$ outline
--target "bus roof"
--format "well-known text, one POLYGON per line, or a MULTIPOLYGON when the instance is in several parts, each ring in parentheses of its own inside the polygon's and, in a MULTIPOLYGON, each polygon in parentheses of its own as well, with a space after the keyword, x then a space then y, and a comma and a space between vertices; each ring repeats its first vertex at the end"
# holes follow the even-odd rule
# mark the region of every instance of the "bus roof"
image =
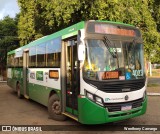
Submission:
MULTIPOLYGON (((71 26, 61 30, 50 35, 45 36, 34 41, 33 41, 26 45, 11 51, 6 54, 9 55, 13 54, 17 51, 25 49, 36 45, 39 44, 43 43, 50 40, 61 36, 62 38, 63 39, 64 39, 77 34, 78 32, 78 30, 83 29, 85 26, 85 21, 81 21, 81 22, 75 24, 71 26)), ((116 22, 104 20, 91 20, 89 21, 98 22, 106 22, 112 24, 118 24, 126 26, 135 27, 132 25, 119 22, 116 22)))
POLYGON ((96 20, 96 22, 106 22, 112 24, 119 24, 124 26, 135 27, 134 25, 124 23, 120 22, 109 21, 105 20, 96 20))

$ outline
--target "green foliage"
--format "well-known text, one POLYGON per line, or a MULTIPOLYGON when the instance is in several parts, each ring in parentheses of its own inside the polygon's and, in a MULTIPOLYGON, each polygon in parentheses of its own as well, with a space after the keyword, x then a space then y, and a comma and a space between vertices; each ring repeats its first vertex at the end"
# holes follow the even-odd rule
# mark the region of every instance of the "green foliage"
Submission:
POLYGON ((21 10, 19 24, 18 22, 19 36, 21 40, 21 45, 24 45, 31 41, 43 36, 50 34, 68 26, 76 23, 83 20, 108 20, 122 22, 132 24, 140 28, 142 32, 142 34, 144 41, 145 55, 147 59, 153 62, 160 62, 160 57, 158 57, 160 52, 160 36, 158 32, 160 29, 160 0, 80 0, 82 1, 76 0, 66 0, 68 1, 60 0, 47 0, 43 1, 33 0, 28 1, 24 0, 18 0, 19 5, 21 10))
POLYGON ((160 33, 160 1, 158 0, 151 0, 153 1, 152 4, 151 11, 153 12, 151 12, 154 19, 157 25, 157 29, 160 33))
POLYGON ((17 33, 18 29, 17 30, 18 15, 17 15, 15 19, 11 18, 8 16, 7 16, 2 20, 0 20, 0 61, 1 65, 4 65, 5 67, 6 62, 6 58, 7 52, 16 48, 19 47, 19 42, 17 33))

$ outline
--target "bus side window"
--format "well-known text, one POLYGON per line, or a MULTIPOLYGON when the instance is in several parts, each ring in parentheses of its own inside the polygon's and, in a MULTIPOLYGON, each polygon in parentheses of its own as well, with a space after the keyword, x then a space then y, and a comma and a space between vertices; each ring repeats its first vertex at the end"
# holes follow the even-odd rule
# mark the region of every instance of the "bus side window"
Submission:
POLYGON ((61 38, 56 38, 48 42, 47 43, 46 49, 47 59, 47 67, 60 67, 61 53, 61 38))
POLYGON ((19 59, 19 65, 20 67, 23 66, 23 59, 22 55, 19 59))
POLYGON ((29 67, 35 67, 36 65, 36 47, 31 47, 29 50, 29 67))
POLYGON ((53 62, 54 58, 53 59, 54 55, 54 52, 53 43, 54 42, 51 41, 47 42, 46 48, 47 60, 47 67, 52 67, 53 66, 53 62))
POLYGON ((36 47, 37 51, 37 67, 41 67, 44 66, 42 67, 46 66, 46 53, 45 55, 46 51, 46 44, 41 44, 36 47))
POLYGON ((8 55, 7 58, 7 63, 8 67, 11 67, 11 55, 8 55))
POLYGON ((19 57, 15 57, 14 60, 14 66, 17 67, 19 66, 19 57))
POLYGON ((14 67, 14 55, 11 55, 11 59, 10 57, 11 63, 11 67, 14 67))

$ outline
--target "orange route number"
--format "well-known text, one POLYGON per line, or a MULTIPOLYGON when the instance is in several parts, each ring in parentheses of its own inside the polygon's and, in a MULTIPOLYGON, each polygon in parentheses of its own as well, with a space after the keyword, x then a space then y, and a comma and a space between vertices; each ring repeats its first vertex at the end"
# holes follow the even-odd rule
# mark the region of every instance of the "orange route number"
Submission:
POLYGON ((59 78, 59 74, 58 70, 49 70, 49 78, 58 79, 59 78))
POLYGON ((119 77, 119 72, 117 71, 113 71, 115 72, 104 72, 102 76, 103 81, 104 80, 109 79, 118 79, 119 77))

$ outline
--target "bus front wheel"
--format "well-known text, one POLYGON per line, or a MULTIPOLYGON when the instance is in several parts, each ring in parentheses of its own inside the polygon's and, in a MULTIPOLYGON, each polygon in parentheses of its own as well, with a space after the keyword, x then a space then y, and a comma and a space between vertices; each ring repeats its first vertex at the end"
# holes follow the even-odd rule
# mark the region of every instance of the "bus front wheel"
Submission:
POLYGON ((50 118, 55 120, 62 121, 66 119, 66 116, 64 115, 62 115, 61 107, 61 103, 59 98, 57 94, 53 94, 49 99, 48 106, 48 110, 50 118))

